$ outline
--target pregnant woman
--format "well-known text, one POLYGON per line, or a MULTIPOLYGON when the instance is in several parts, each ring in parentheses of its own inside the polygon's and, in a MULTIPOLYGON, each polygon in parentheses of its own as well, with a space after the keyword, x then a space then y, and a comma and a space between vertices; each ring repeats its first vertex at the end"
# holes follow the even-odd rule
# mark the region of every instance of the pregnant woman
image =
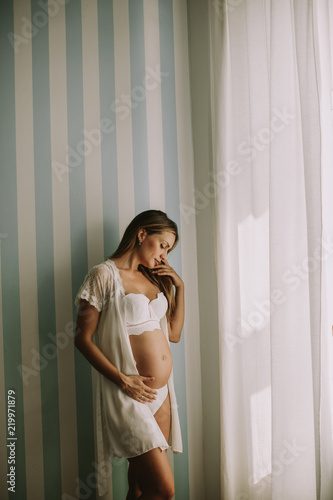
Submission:
POLYGON ((128 473, 129 489, 127 499, 171 499, 174 495, 174 481, 166 453, 170 440, 172 450, 176 453, 182 453, 182 445, 177 404, 173 381, 172 359, 169 342, 179 342, 184 321, 184 284, 173 268, 168 264, 167 255, 178 242, 177 226, 164 212, 157 210, 148 210, 136 216, 128 226, 116 251, 104 262, 93 267, 86 277, 77 295, 75 303, 79 307, 77 321, 75 344, 96 370, 95 386, 95 436, 97 447, 97 463, 98 491, 101 496, 108 492, 106 466, 110 457, 128 458, 129 464, 128 473))

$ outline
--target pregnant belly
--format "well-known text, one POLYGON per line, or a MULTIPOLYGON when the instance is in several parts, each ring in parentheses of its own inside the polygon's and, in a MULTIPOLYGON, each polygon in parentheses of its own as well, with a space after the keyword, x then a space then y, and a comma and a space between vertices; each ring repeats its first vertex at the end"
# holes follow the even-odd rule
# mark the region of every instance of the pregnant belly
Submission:
POLYGON ((172 356, 166 337, 161 329, 157 329, 153 331, 146 331, 139 335, 131 335, 129 336, 134 358, 137 364, 137 368, 140 375, 154 377, 155 381, 144 382, 149 386, 156 389, 163 387, 168 381, 172 368, 172 356))

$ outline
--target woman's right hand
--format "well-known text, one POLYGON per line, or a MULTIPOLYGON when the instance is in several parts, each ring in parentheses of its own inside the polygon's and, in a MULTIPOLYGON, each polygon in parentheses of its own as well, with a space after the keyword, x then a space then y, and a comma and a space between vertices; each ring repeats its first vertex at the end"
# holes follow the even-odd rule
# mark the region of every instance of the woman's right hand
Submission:
POLYGON ((156 399, 157 391, 146 385, 144 381, 153 381, 155 377, 147 377, 139 375, 128 375, 130 376, 125 376, 121 388, 128 396, 142 403, 150 402, 156 399))

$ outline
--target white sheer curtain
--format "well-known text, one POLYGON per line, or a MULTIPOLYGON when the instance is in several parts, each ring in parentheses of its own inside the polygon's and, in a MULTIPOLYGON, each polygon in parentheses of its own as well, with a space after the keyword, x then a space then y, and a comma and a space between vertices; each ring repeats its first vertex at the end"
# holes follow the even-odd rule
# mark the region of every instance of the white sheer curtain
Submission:
POLYGON ((215 253, 218 282, 221 394, 221 455, 222 499, 227 500, 267 499, 280 500, 333 500, 332 376, 333 274, 333 199, 332 54, 333 1, 324 0, 209 0, 211 68, 212 174, 214 182, 211 192, 214 226, 215 253))

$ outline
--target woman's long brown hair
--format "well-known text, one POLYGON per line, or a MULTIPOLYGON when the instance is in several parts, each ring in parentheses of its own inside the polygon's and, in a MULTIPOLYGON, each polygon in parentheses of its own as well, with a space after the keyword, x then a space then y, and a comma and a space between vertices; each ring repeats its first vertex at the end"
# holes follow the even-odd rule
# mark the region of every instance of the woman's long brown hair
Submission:
MULTIPOLYGON (((176 223, 167 217, 165 212, 158 210, 147 210, 137 215, 130 223, 127 227, 117 249, 107 258, 111 259, 120 257, 139 244, 138 233, 140 229, 145 229, 148 235, 165 232, 165 231, 172 232, 175 236, 175 241, 173 246, 169 252, 175 247, 179 239, 178 232, 178 228, 176 223)), ((140 264, 137 269, 152 282, 160 291, 164 292, 168 302, 168 309, 166 315, 170 323, 175 309, 175 299, 172 279, 168 276, 161 276, 152 273, 150 269, 140 264)))

